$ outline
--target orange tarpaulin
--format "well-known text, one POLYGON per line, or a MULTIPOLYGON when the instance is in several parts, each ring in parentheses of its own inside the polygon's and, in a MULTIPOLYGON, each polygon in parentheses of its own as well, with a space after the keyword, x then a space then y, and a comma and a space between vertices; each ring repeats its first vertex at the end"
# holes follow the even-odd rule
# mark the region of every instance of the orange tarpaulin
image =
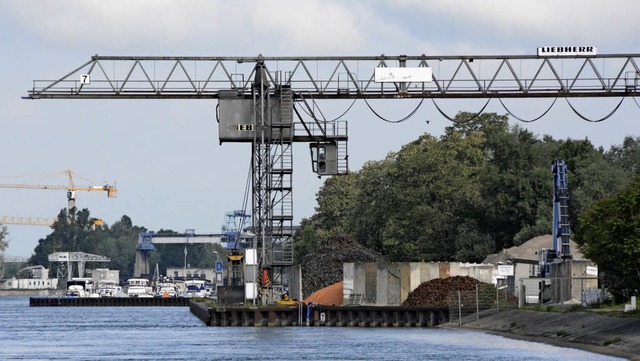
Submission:
POLYGON ((318 304, 329 306, 336 305, 343 305, 343 280, 334 284, 321 289, 314 292, 302 302, 308 304, 311 302, 318 304))

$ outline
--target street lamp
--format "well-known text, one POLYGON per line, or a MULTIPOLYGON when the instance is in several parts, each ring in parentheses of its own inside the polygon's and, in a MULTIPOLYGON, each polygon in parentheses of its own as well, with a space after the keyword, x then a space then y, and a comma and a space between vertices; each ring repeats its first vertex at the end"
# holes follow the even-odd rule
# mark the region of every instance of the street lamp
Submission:
POLYGON ((187 278, 187 274, 186 270, 187 266, 187 246, 189 243, 189 237, 194 235, 196 230, 192 229, 186 229, 185 231, 185 235, 186 241, 184 251, 184 272, 183 276, 184 284, 184 291, 186 294, 187 288, 187 281, 186 283, 187 278))

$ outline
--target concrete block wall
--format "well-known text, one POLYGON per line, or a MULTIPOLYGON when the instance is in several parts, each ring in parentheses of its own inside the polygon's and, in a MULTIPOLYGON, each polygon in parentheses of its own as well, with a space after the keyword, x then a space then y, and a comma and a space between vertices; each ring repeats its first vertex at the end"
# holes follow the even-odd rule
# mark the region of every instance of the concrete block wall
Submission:
POLYGON ((389 305, 399 305, 399 300, 401 296, 402 292, 402 276, 401 263, 391 263, 387 265, 386 273, 387 275, 387 300, 389 305))
POLYGON ((386 272, 386 263, 376 263, 375 289, 375 293, 371 299, 365 300, 370 304, 381 306, 387 305, 389 301, 387 292, 389 283, 388 280, 389 276, 386 272))
POLYGON ((471 263, 449 262, 450 268, 450 276, 468 276, 479 280, 485 283, 495 283, 494 274, 495 266, 489 265, 471 263))
POLYGON ((348 304, 353 295, 362 295, 362 304, 366 305, 387 306, 397 306, 407 299, 408 295, 421 284, 436 278, 444 278, 456 276, 470 276, 486 283, 494 283, 494 265, 460 263, 456 262, 412 262, 410 263, 345 263, 343 269, 344 289, 343 287, 344 305, 348 304))
MULTIPOLYGON (((522 292, 520 288, 521 284, 520 280, 526 279, 530 278, 532 265, 525 263, 515 263, 514 266, 515 291, 515 295, 521 295, 522 292)), ((524 289, 526 296, 538 296, 538 287, 530 283, 521 285, 525 287, 524 289)))
POLYGON ((582 300, 582 291, 588 289, 598 289, 597 269, 594 263, 586 260, 571 260, 571 265, 570 269, 572 281, 571 284, 571 298, 577 300, 582 300), (595 275, 591 272, 587 272, 588 267, 595 271, 595 275))
POLYGON ((423 263, 412 263, 416 268, 420 278, 414 279, 412 285, 412 289, 414 289, 424 282, 426 282, 433 279, 440 278, 440 263, 434 262, 427 263, 421 262, 423 263))
POLYGON ((344 263, 343 266, 343 296, 345 301, 349 299, 354 292, 355 278, 355 263, 344 263))
POLYGON ((365 263, 364 268, 365 279, 364 303, 371 304, 375 303, 377 291, 376 287, 377 279, 377 263, 365 263))
POLYGON ((598 288, 597 269, 593 263, 587 260, 569 260, 569 261, 551 265, 553 277, 542 278, 538 277, 532 277, 530 270, 532 265, 525 263, 515 263, 515 280, 516 290, 515 294, 519 297, 524 294, 520 290, 520 286, 525 287, 524 295, 527 303, 539 302, 538 298, 540 286, 542 280, 550 288, 545 296, 553 303, 562 303, 570 300, 575 301, 581 301, 583 290, 598 288))
POLYGON ((411 287, 411 268, 410 263, 397 263, 399 269, 400 277, 399 294, 389 294, 390 299, 394 300, 398 300, 398 306, 404 299, 405 301, 408 295, 414 288, 411 287))

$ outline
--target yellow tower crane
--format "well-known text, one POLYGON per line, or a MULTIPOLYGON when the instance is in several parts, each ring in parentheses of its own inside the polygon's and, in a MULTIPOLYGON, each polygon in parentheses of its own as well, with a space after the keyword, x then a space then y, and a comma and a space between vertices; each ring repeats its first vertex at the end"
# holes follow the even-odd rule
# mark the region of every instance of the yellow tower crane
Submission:
POLYGON ((4 225, 8 224, 19 225, 23 225, 44 226, 51 227, 58 220, 57 218, 39 217, 30 217, 32 216, 27 217, 5 216, 0 217, 0 224, 4 225))
POLYGON ((112 198, 116 197, 117 190, 117 186, 107 184, 100 186, 94 185, 79 187, 75 185, 73 177, 75 176, 81 178, 78 174, 68 169, 67 169, 62 172, 68 177, 68 185, 45 185, 23 184, 16 183, 14 184, 0 184, 0 188, 14 188, 33 189, 56 190, 66 190, 68 202, 67 210, 69 211, 76 206, 75 203, 75 191, 86 191, 90 192, 99 191, 103 191, 107 192, 107 197, 112 198))
MULTIPOLYGON (((8 225, 6 224, 19 225, 44 226, 50 227, 54 225, 58 220, 58 218, 39 217, 7 216, 2 216, 0 219, 0 225, 8 225)), ((93 227, 102 225, 105 222, 100 218, 91 218, 91 224, 93 227)))

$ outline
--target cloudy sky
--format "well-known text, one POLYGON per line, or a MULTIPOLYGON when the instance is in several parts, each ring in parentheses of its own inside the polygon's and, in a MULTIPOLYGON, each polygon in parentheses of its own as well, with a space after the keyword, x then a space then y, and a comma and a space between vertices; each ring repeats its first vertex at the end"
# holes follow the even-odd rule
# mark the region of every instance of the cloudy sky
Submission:
MULTIPOLYGON (((249 144, 219 144, 214 100, 23 100, 34 80, 57 79, 87 61, 93 55, 251 56, 358 55, 535 55, 536 47, 546 45, 594 45, 602 53, 640 53, 639 2, 631 0, 497 1, 404 0, 384 1, 260 1, 152 0, 146 1, 36 0, 0 0, 0 71, 0 148, 3 153, 0 183, 67 184, 62 171, 69 168, 88 180, 76 179, 78 185, 116 183, 120 191, 117 199, 109 199, 102 193, 78 193, 77 205, 110 224, 127 214, 135 224, 157 231, 162 228, 176 230, 195 229, 197 233, 219 232, 226 212, 242 206, 250 156, 249 144)), ((357 104, 349 117, 350 168, 357 171, 365 161, 380 159, 426 131, 437 136, 450 123, 431 106, 422 107, 416 115, 402 124, 388 124, 373 116, 364 104, 357 104)), ((549 134, 556 138, 590 139, 596 145, 606 147, 621 143, 625 135, 640 136, 640 107, 628 100, 612 118, 594 125, 579 118, 561 101, 545 117, 530 125, 521 124, 539 135, 549 134)), ((65 191, 0 189, 0 216, 55 217, 66 204, 65 191)), ((316 193, 323 182, 311 173, 307 145, 295 145, 294 208, 296 220, 313 215, 316 193)), ((51 231, 45 227, 9 225, 9 256, 29 257, 36 243, 51 231)), ((594 118, 605 116, 619 100, 603 99, 583 102, 585 114, 594 118)), ((551 101, 518 100, 513 104, 523 117, 536 117, 551 101)), ((389 118, 400 118, 411 111, 416 103, 381 103, 377 110, 389 118)), ((442 104, 452 115, 461 110, 476 112, 484 102, 469 100, 447 101, 442 104)), ((325 104, 328 118, 341 113, 345 105, 337 101, 325 104)), ((486 111, 505 113, 496 101, 486 111)))

